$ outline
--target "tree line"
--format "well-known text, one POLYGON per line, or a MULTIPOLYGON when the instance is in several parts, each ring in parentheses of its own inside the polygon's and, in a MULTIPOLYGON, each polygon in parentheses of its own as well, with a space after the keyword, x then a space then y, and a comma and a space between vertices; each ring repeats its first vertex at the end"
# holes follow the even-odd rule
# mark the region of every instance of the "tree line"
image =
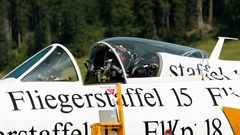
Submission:
POLYGON ((72 0, 68 1, 64 0, 0 0, 0 63, 0 70, 9 67, 13 67, 25 59, 49 44, 57 42, 62 44, 69 48, 77 58, 86 55, 87 51, 94 42, 107 37, 120 36, 130 36, 161 40, 183 44, 187 44, 200 39, 207 35, 238 36, 240 16, 240 1, 236 0, 147 0, 72 0))

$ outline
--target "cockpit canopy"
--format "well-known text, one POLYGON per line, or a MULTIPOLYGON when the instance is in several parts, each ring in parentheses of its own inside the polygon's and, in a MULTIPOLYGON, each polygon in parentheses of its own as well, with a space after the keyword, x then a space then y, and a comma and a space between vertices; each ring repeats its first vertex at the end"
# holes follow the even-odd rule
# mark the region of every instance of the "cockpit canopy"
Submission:
POLYGON ((7 79, 12 78, 20 80, 23 82, 42 81, 79 81, 78 76, 75 67, 74 63, 71 58, 72 57, 73 58, 70 52, 63 46, 59 44, 54 44, 47 47, 41 51, 30 58, 15 69, 4 77, 3 79, 7 79))
MULTIPOLYGON (((181 57, 186 61, 186 57, 190 58, 191 57, 204 59, 208 57, 204 51, 188 47, 175 44, 152 40, 138 38, 126 37, 116 37, 114 38, 109 38, 95 43, 90 50, 88 60, 84 63, 86 67, 87 71, 85 75, 84 82, 86 84, 109 83, 114 83, 119 82, 126 83, 130 79, 136 78, 169 76, 169 73, 164 71, 163 64, 170 63, 171 60, 181 57), (168 53, 168 56, 164 55, 168 53), (162 72, 164 72, 164 76, 162 72)), ((82 81, 78 66, 74 58, 67 48, 59 44, 52 44, 30 58, 16 68, 4 77, 3 80, 8 80, 12 79, 23 82, 54 81, 67 81, 69 82, 82 81)))
POLYGON ((117 37, 113 38, 109 38, 96 43, 92 47, 89 54, 89 58, 87 63, 85 63, 87 69, 87 73, 85 83, 99 82, 97 83, 104 82, 120 82, 118 81, 124 82, 128 78, 151 77, 156 77, 160 76, 161 68, 161 56, 159 53, 163 52, 166 53, 183 56, 190 57, 199 58, 203 58, 201 59, 207 58, 207 53, 201 50, 175 44, 164 42, 152 40, 138 38, 126 37, 117 37))

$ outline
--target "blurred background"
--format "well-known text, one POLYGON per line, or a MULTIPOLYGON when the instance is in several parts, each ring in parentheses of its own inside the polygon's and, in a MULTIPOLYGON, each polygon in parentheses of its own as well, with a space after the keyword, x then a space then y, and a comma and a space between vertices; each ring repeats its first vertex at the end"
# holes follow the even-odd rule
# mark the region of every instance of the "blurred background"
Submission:
MULTIPOLYGON (((207 50, 210 53, 216 42, 218 36, 239 37, 240 29, 240 0, 0 0, 0 77, 40 50, 52 43, 60 43, 67 47, 73 54, 80 64, 86 58, 89 49, 93 43, 108 37, 121 36, 132 36, 165 41, 194 47, 207 50)), ((236 41, 231 41, 226 43, 228 47, 227 52, 220 56, 224 59, 229 59, 240 60, 240 42, 236 41)))

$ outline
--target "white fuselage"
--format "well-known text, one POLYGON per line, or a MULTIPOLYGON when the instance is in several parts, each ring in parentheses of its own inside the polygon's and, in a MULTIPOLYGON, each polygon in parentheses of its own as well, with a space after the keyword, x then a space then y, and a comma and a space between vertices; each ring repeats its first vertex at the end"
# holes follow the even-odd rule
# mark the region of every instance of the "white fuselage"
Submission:
MULTIPOLYGON (((233 134, 230 124, 222 109, 224 106, 229 107, 240 108, 240 103, 239 101, 240 95, 238 83, 234 81, 188 81, 184 82, 163 82, 148 84, 123 84, 122 89, 125 121, 126 133, 128 135, 136 134, 141 135, 164 135, 165 131, 170 129, 175 135, 210 135, 214 134, 231 135, 233 134)), ((87 135, 91 135, 91 130, 90 125, 99 121, 98 110, 114 109, 115 104, 112 99, 116 100, 116 96, 111 95, 107 90, 115 88, 115 84, 109 85, 100 85, 84 86, 76 82, 69 83, 63 82, 53 82, 43 83, 39 82, 31 83, 15 83, 3 82, 1 85, 0 104, 1 108, 0 113, 0 135, 87 135)))

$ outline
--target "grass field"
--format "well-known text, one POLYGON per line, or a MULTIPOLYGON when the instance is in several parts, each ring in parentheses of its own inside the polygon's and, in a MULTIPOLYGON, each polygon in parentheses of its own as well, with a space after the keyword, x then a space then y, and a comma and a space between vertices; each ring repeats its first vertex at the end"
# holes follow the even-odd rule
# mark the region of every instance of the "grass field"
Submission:
POLYGON ((4 72, 0 72, 0 78, 1 78, 7 73, 4 72))
MULTIPOLYGON (((234 41, 236 40, 226 40, 224 43, 222 51, 220 57, 220 59, 225 60, 240 60, 240 40, 234 41)), ((192 46, 197 48, 202 49, 207 51, 209 55, 209 57, 213 49, 214 48, 217 41, 217 38, 216 40, 212 39, 208 39, 206 40, 200 41, 193 44, 192 46)))
MULTIPOLYGON (((235 41, 227 40, 224 45, 223 48, 220 58, 220 59, 229 60, 240 60, 240 41, 235 41)), ((217 41, 217 39, 208 38, 210 39, 201 40, 203 41, 196 42, 191 45, 192 47, 202 49, 208 52, 209 57, 213 49, 214 48, 217 41)), ((84 67, 83 63, 87 58, 86 56, 78 59, 76 59, 76 60, 78 64, 83 78, 83 76, 86 72, 86 68, 84 67)), ((3 71, 1 72, 0 73, 0 78, 1 78, 7 73, 3 71)))

